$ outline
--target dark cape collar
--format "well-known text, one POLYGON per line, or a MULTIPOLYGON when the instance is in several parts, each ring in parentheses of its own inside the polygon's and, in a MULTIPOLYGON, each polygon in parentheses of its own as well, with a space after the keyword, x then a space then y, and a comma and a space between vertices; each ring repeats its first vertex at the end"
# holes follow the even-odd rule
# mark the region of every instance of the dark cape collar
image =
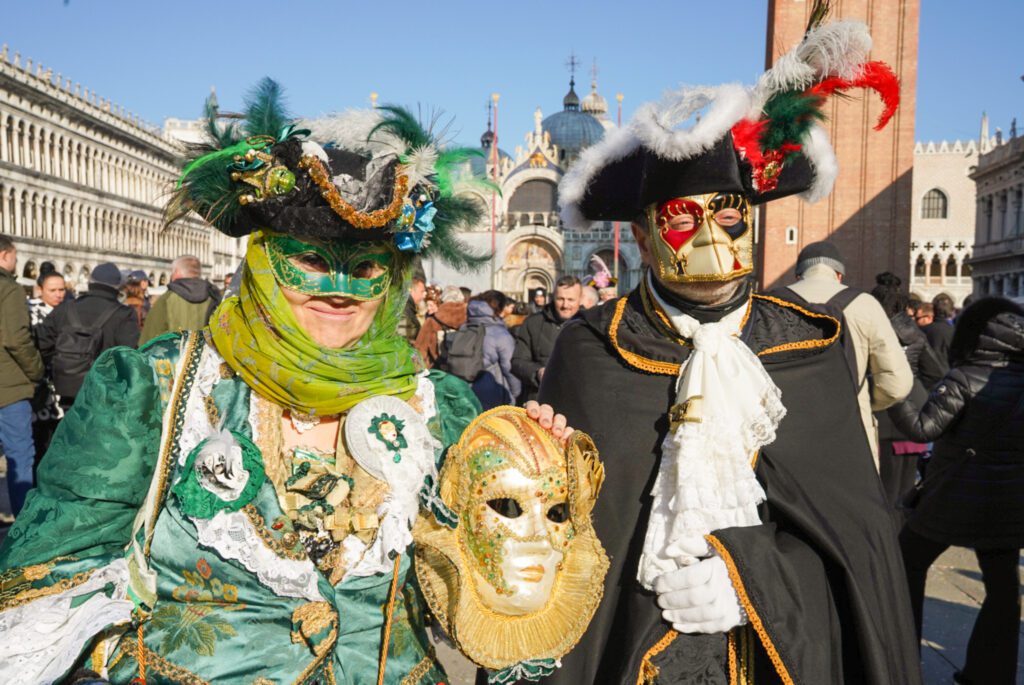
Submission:
MULTIPOLYGON (((628 365, 641 371, 661 375, 678 375, 681 364, 689 355, 691 349, 687 340, 672 335, 646 311, 639 286, 627 295, 602 306, 590 309, 581 317, 585 323, 606 339, 617 355, 628 365)), ((841 324, 837 319, 772 296, 746 292, 744 296, 749 298, 751 309, 740 336, 766 365, 819 354, 839 340, 841 324)))

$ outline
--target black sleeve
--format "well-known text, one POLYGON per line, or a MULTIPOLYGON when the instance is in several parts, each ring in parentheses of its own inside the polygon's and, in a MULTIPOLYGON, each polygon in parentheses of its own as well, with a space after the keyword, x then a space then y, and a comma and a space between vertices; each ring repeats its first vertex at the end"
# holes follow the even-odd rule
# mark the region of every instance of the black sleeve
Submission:
POLYGON ((536 375, 541 366, 533 357, 533 345, 532 332, 529 318, 517 329, 515 336, 515 350, 513 354, 511 364, 512 373, 518 377, 527 388, 537 388, 536 375))
POLYGON ((115 332, 115 345, 137 348, 141 332, 138 323, 138 318, 133 309, 125 306, 123 311, 119 311, 114 317, 117 322, 115 332))
POLYGON ((942 436, 952 425, 964 410, 969 391, 962 373, 954 369, 932 390, 923 406, 918 409, 910 398, 899 403, 889 409, 889 416, 900 431, 910 438, 922 442, 931 442, 942 436))
POLYGON ((65 303, 62 303, 47 315, 40 324, 36 327, 36 342, 41 356, 45 366, 49 369, 54 355, 57 336, 61 325, 60 321, 64 316, 64 311, 65 303))
POLYGON ((918 378, 929 392, 939 383, 948 371, 948 366, 945 360, 939 358, 939 357, 930 345, 926 344, 921 346, 921 353, 919 357, 917 366, 918 378))

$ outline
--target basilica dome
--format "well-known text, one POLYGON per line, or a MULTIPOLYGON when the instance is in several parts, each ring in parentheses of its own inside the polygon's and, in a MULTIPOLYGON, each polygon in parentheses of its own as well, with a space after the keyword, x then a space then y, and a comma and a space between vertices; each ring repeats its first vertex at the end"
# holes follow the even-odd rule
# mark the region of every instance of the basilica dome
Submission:
POLYGON ((580 109, 580 100, 574 90, 574 82, 570 80, 570 89, 563 101, 563 110, 545 118, 542 123, 542 130, 549 134, 551 142, 560 148, 560 161, 573 160, 581 150, 597 142, 603 137, 605 129, 597 118, 591 114, 580 109))

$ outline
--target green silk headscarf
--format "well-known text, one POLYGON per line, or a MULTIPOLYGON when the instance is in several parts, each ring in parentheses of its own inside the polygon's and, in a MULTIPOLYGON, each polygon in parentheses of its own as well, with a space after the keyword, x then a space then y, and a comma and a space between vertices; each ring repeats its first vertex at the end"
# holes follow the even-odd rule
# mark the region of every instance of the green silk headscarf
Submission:
POLYGON ((250 235, 239 294, 225 299, 211 317, 210 328, 215 346, 227 363, 256 393, 288 409, 309 416, 328 416, 343 413, 362 400, 378 395, 393 395, 405 400, 413 395, 417 386, 416 374, 422 370, 422 362, 412 346, 396 332, 404 307, 405 281, 400 277, 394 278, 369 329, 359 340, 346 348, 334 349, 321 347, 300 327, 275 278, 265 250, 262 231, 250 235))

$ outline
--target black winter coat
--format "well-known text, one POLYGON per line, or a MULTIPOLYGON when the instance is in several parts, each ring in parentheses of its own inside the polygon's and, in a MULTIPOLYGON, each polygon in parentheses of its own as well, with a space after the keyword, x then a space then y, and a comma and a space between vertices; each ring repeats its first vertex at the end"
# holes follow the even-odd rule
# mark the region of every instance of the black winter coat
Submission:
POLYGON ((60 333, 68 324, 68 308, 74 307, 82 323, 87 325, 97 320, 112 308, 117 310, 102 326, 102 351, 115 346, 137 347, 139 341, 140 331, 135 310, 118 302, 116 291, 103 285, 91 284, 87 292, 73 300, 67 299, 55 308, 43 321, 37 329, 37 339, 40 353, 47 368, 51 367, 57 340, 60 333))
MULTIPOLYGON (((900 312, 889 319, 904 351, 914 377, 914 384, 909 398, 918 406, 923 404, 930 390, 939 383, 949 369, 945 357, 940 358, 932 348, 925 334, 907 314, 900 312)), ((896 428, 885 411, 874 413, 878 424, 878 436, 880 441, 893 440, 906 440, 911 439, 896 428)))
POLYGON ((916 441, 935 441, 934 455, 923 484, 920 500, 906 523, 914 531, 933 540, 953 545, 987 549, 1024 548, 1024 317, 1004 312, 988 322, 980 338, 978 347, 966 361, 950 370, 919 410, 912 401, 904 401, 889 411, 898 428, 916 441))
POLYGON ((549 303, 540 311, 528 316, 515 332, 516 345, 512 361, 512 373, 522 382, 522 390, 519 400, 520 405, 526 401, 536 399, 539 386, 538 371, 546 366, 551 355, 557 337, 564 323, 555 310, 553 303, 549 303))

